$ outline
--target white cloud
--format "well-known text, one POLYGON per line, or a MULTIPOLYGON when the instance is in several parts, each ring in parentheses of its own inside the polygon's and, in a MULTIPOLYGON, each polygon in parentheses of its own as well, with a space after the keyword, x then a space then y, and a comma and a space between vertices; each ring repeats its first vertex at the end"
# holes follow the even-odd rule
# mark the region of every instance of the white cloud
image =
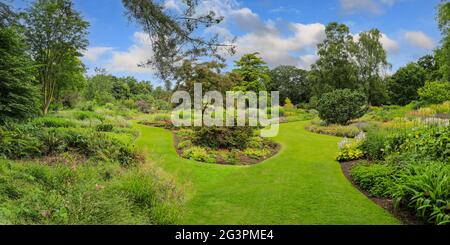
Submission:
POLYGON ((181 12, 181 10, 184 5, 183 3, 178 0, 165 0, 164 4, 163 5, 164 8, 170 10, 174 10, 178 12, 181 12))
POLYGON ((110 61, 106 63, 106 69, 112 72, 121 72, 144 73, 153 73, 153 70, 149 67, 139 67, 138 64, 145 62, 153 57, 153 52, 151 47, 151 43, 150 39, 148 35, 142 32, 135 32, 133 36, 133 44, 128 50, 124 52, 120 51, 116 51, 112 52, 112 56, 110 61))
POLYGON ((404 37, 410 44, 416 47, 429 50, 433 49, 434 45, 433 40, 424 33, 422 32, 416 31, 413 31, 409 32, 405 32, 404 37))
POLYGON ((355 14, 363 12, 366 12, 374 14, 382 14, 383 12, 383 7, 386 6, 391 6, 398 0, 340 0, 340 2, 341 10, 346 14, 355 14))
POLYGON ((82 54, 84 55, 83 58, 89 61, 94 62, 96 61, 104 55, 108 53, 114 49, 111 47, 104 47, 98 46, 100 47, 90 47, 82 54))
POLYGON ((394 40, 388 37, 386 34, 382 33, 382 37, 381 37, 380 41, 384 48, 388 53, 397 53, 399 49, 399 47, 398 43, 394 40))

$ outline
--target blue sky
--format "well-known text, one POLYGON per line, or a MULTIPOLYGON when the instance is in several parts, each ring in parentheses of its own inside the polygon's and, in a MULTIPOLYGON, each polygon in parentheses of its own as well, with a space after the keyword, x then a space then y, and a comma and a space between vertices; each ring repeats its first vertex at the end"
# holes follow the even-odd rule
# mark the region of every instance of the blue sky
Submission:
MULTIPOLYGON (((324 26, 331 21, 335 21, 347 24, 354 35, 376 27, 383 32, 382 42, 388 52, 389 61, 393 66, 392 71, 430 52, 439 45, 440 36, 435 19, 436 6, 441 0, 252 0, 203 0, 200 6, 203 11, 211 9, 217 11, 226 18, 220 26, 207 30, 207 32, 220 33, 226 40, 236 37, 237 52, 236 56, 228 58, 228 65, 244 53, 259 51, 272 68, 278 65, 292 65, 307 69, 316 59, 316 44, 323 40, 324 26)), ((150 42, 139 26, 129 22, 126 17, 120 0, 74 0, 75 6, 91 24, 89 37, 90 45, 83 60, 91 70, 95 67, 101 67, 118 76, 132 75, 143 80, 150 80, 156 84, 160 83, 153 77, 151 68, 138 68, 137 64, 151 57, 150 42)), ((161 0, 169 10, 175 11, 182 6, 180 0, 161 0)), ((24 7, 24 1, 16 0, 14 4, 18 7, 24 7)))

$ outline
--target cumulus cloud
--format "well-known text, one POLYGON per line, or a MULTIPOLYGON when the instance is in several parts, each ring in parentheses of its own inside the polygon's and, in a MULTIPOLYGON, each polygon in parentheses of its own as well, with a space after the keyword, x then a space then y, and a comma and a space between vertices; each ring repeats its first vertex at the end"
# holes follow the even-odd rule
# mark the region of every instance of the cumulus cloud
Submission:
POLYGON ((318 23, 309 24, 293 23, 287 23, 288 29, 287 33, 282 33, 275 22, 271 20, 263 22, 258 15, 247 8, 242 8, 231 12, 228 18, 232 19, 246 34, 237 37, 235 44, 237 48, 234 59, 248 53, 259 52, 265 61, 272 67, 280 65, 291 65, 306 69, 309 69, 310 65, 316 60, 315 49, 316 45, 325 39, 325 25, 318 23))
POLYGON ((397 53, 399 49, 399 45, 398 45, 397 41, 394 40, 389 37, 385 34, 383 33, 381 38, 380 41, 384 48, 388 53, 397 53))
POLYGON ((142 32, 135 32, 133 36, 133 45, 126 51, 116 51, 112 52, 112 56, 109 62, 107 62, 106 67, 109 71, 114 72, 122 72, 145 73, 152 73, 153 71, 151 68, 147 67, 144 68, 137 65, 152 58, 153 56, 153 52, 151 48, 151 42, 148 35, 142 32))
POLYGON ((383 7, 386 6, 391 6, 397 1, 395 0, 340 0, 340 1, 341 10, 346 14, 355 14, 363 12, 368 12, 374 14, 382 14, 383 12, 383 7))
POLYGON ((104 47, 98 46, 100 47, 89 47, 83 54, 83 58, 89 61, 94 62, 96 61, 104 55, 108 53, 114 49, 111 47, 104 47))
POLYGON ((413 46, 420 48, 429 50, 433 49, 434 45, 433 40, 428 36, 425 33, 417 31, 413 31, 409 32, 405 32, 404 35, 405 40, 411 44, 413 46))

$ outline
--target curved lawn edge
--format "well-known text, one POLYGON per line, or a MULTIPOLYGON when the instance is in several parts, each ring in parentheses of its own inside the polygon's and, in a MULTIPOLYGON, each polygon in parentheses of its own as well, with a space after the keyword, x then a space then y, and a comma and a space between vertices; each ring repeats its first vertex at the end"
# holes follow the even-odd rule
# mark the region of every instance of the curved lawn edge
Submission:
POLYGON ((282 146, 279 153, 273 157, 259 164, 246 166, 229 166, 200 163, 184 159, 178 156, 173 145, 173 138, 170 131, 163 129, 140 125, 134 125, 142 133, 138 139, 138 145, 146 150, 148 159, 154 162, 165 171, 174 176, 185 191, 186 195, 185 214, 178 220, 178 224, 368 224, 400 224, 400 222, 361 193, 347 180, 342 171, 338 162, 334 160, 337 150, 338 137, 319 135, 304 130, 305 121, 281 124, 280 134, 274 140, 282 146))

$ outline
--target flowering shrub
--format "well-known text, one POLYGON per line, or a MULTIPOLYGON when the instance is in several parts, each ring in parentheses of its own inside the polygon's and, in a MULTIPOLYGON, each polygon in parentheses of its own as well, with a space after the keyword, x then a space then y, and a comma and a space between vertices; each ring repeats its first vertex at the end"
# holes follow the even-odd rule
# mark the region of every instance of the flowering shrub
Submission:
POLYGON ((364 156, 364 152, 360 149, 363 142, 359 141, 354 141, 350 143, 346 142, 349 139, 344 139, 344 141, 339 143, 340 149, 340 150, 336 159, 339 161, 348 161, 360 159, 364 156))

